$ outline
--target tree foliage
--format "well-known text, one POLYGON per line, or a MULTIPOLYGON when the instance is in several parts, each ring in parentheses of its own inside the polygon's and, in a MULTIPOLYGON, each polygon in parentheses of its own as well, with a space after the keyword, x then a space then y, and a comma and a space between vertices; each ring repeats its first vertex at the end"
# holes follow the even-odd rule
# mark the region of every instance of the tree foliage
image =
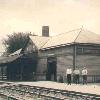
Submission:
POLYGON ((5 45, 6 49, 6 53, 9 53, 7 54, 12 53, 21 48, 25 48, 24 47, 26 44, 28 42, 30 33, 26 33, 20 32, 19 33, 15 33, 8 35, 7 34, 7 39, 3 39, 3 44, 5 45))

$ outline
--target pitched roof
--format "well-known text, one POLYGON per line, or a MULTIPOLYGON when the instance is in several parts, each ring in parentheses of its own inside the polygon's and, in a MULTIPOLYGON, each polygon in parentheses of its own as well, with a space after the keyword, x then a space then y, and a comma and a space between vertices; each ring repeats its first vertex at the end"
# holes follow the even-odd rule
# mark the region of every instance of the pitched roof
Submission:
POLYGON ((46 37, 32 36, 31 38, 34 43, 35 43, 38 48, 38 49, 42 49, 51 48, 63 45, 68 45, 74 43, 87 43, 96 44, 100 44, 100 35, 98 34, 96 34, 92 32, 85 29, 80 29, 82 28, 74 30, 61 34, 60 34, 56 36, 50 37, 46 37))
POLYGON ((51 37, 47 37, 37 36, 30 36, 30 38, 39 50, 40 49, 48 42, 46 41, 50 41, 48 40, 52 38, 51 37))
POLYGON ((80 34, 79 35, 75 41, 75 42, 80 43, 87 43, 96 44, 100 44, 100 35, 87 30, 81 30, 80 34))
POLYGON ((0 57, 0 65, 2 65, 13 61, 17 59, 23 55, 21 53, 20 55, 16 55, 5 57, 0 57))
POLYGON ((60 34, 51 38, 42 48, 46 48, 51 47, 59 46, 67 44, 73 43, 77 36, 81 30, 80 29, 76 29, 78 30, 71 31, 67 33, 60 34))
POLYGON ((2 65, 13 61, 17 59, 22 56, 21 51, 23 49, 20 49, 11 54, 7 56, 1 56, 0 59, 0 65, 2 65))

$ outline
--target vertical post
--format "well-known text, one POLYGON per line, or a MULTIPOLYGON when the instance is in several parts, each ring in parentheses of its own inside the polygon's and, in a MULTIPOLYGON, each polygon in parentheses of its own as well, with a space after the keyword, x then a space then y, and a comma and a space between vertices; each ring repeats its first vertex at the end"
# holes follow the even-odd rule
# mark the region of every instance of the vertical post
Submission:
POLYGON ((20 68, 21 66, 20 73, 20 79, 22 82, 23 78, 23 63, 20 58, 20 68))
POLYGON ((73 48, 73 70, 75 70, 76 64, 76 45, 74 43, 73 48))
POLYGON ((1 67, 1 69, 2 79, 3 81, 3 67, 1 67))
POLYGON ((21 74, 20 79, 22 82, 23 78, 23 65, 21 65, 21 74))

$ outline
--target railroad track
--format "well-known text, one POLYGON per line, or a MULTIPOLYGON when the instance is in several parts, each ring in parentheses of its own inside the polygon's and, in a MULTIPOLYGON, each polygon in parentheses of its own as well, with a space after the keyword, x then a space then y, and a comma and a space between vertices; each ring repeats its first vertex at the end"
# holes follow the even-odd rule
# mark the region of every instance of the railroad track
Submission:
POLYGON ((32 98, 32 99, 35 98, 34 100, 36 100, 36 98, 41 98, 39 99, 42 100, 100 100, 100 95, 85 93, 78 92, 72 91, 63 90, 51 88, 41 87, 37 86, 33 86, 18 84, 20 85, 14 85, 4 86, 0 88, 0 94, 4 94, 10 97, 11 96, 12 98, 16 98, 16 100, 27 100, 27 98, 32 98))

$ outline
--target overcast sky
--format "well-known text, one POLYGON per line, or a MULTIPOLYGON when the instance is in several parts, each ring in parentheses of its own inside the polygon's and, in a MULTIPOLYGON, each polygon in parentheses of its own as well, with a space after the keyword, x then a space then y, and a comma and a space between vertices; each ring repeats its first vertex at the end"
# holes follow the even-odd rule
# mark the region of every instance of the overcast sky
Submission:
POLYGON ((0 0, 0 37, 2 38, 6 36, 6 34, 10 34, 14 32, 35 32, 35 34, 41 35, 41 26, 45 25, 49 25, 50 27, 50 35, 55 35, 57 34, 66 32, 73 29, 81 28, 82 26, 87 29, 96 33, 100 34, 100 0, 0 0))

